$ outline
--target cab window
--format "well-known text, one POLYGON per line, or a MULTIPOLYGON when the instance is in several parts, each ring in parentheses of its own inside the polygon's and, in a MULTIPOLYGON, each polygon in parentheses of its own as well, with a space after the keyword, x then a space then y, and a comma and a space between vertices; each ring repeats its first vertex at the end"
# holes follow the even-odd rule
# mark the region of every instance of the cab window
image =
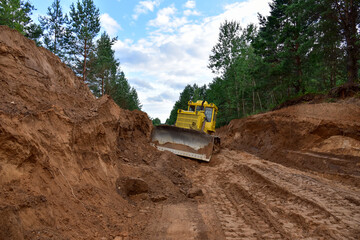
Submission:
POLYGON ((213 110, 213 108, 206 108, 205 111, 205 119, 207 122, 211 122, 213 110))
POLYGON ((197 106, 196 109, 196 111, 203 111, 204 109, 204 107, 202 106, 197 106))

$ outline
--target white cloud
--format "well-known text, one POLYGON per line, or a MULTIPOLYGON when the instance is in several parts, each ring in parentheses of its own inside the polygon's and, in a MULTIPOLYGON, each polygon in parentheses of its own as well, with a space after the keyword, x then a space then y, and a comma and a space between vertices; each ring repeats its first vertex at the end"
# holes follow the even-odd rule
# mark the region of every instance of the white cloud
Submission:
POLYGON ((247 24, 252 23, 258 23, 257 13, 266 14, 268 14, 270 9, 269 4, 270 0, 248 0, 248 1, 231 4, 227 5, 224 7, 225 11, 226 14, 225 19, 230 20, 235 20, 240 21, 241 24, 244 28, 247 24))
POLYGON ((195 8, 196 4, 195 1, 191 0, 190 0, 186 2, 184 6, 186 7, 184 8, 190 8, 191 9, 195 8))
POLYGON ((187 23, 187 21, 186 17, 178 17, 176 16, 177 10, 174 6, 175 5, 171 5, 171 6, 161 9, 157 12, 157 17, 154 19, 149 21, 148 24, 150 26, 159 28, 160 31, 167 32, 172 32, 177 28, 187 23))
POLYGON ((187 16, 192 16, 190 15, 196 16, 200 16, 201 15, 200 12, 199 12, 195 10, 192 10, 188 9, 184 11, 184 15, 187 16))
POLYGON ((141 1, 135 6, 134 13, 132 16, 135 21, 139 16, 139 15, 148 13, 149 11, 152 12, 154 11, 155 6, 159 6, 160 2, 159 0, 156 0, 152 1, 141 1))
POLYGON ((106 31, 110 36, 112 36, 116 35, 117 31, 122 29, 121 27, 109 14, 105 13, 100 15, 100 19, 101 25, 106 31))
POLYGON ((149 23, 150 26, 160 27, 161 26, 169 24, 171 17, 176 12, 176 8, 173 6, 169 6, 171 7, 164 8, 158 11, 156 19, 151 20, 149 23))
POLYGON ((214 76, 207 67, 209 55, 218 38, 220 24, 227 20, 234 20, 239 21, 243 27, 250 23, 257 23, 257 12, 267 16, 269 12, 268 0, 247 0, 249 1, 226 5, 222 14, 205 18, 200 21, 194 22, 189 21, 185 16, 177 16, 178 12, 173 5, 158 11, 157 17, 147 24, 155 28, 147 37, 134 42, 130 40, 118 41, 114 46, 117 57, 120 59, 121 65, 130 83, 136 87, 140 100, 143 105, 143 110, 149 114, 152 118, 159 117, 163 123, 169 115, 175 101, 179 98, 179 94, 187 84, 196 84, 201 85, 210 83, 214 76))

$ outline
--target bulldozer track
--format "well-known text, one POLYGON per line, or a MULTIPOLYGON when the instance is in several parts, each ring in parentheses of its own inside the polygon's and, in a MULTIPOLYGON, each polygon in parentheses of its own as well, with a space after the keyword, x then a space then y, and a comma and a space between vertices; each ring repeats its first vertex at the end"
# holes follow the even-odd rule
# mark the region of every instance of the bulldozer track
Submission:
POLYGON ((242 215, 238 210, 236 206, 234 206, 231 200, 227 196, 225 192, 219 188, 208 188, 210 196, 212 202, 216 213, 220 222, 225 235, 226 239, 230 240, 243 239, 245 238, 250 239, 257 239, 254 235, 256 232, 245 220, 242 215))
MULTIPOLYGON (((316 209, 319 214, 328 219, 325 223, 330 224, 340 229, 343 228, 339 237, 343 234, 348 236, 347 231, 359 232, 358 227, 360 224, 360 207, 354 203, 349 205, 348 199, 355 199, 355 202, 360 202, 359 199, 360 193, 354 195, 354 191, 343 191, 347 188, 342 187, 341 189, 335 188, 331 185, 306 175, 302 175, 290 173, 285 173, 279 174, 279 170, 271 168, 272 169, 262 169, 262 174, 266 173, 272 183, 280 183, 285 187, 295 192, 304 203, 303 205, 316 209), (321 203, 321 205, 317 203, 321 203)), ((319 223, 316 218, 314 214, 313 218, 315 223, 319 223)), ((307 215, 311 217, 311 214, 307 215)))
MULTIPOLYGON (((331 224, 337 224, 338 219, 327 210, 313 201, 298 195, 282 187, 267 179, 262 175, 257 172, 250 167, 243 165, 241 169, 246 169, 247 174, 246 176, 249 180, 245 184, 249 185, 253 190, 251 191, 254 199, 261 199, 261 204, 265 205, 277 215, 276 217, 284 227, 288 233, 292 232, 294 228, 296 229, 304 235, 308 232, 313 236, 314 227, 315 228, 323 223, 323 219, 327 219, 324 223, 331 224), (304 226, 308 226, 305 230, 304 226)), ((325 233, 328 238, 332 238, 331 234, 327 234, 325 233)), ((244 174, 244 171, 240 172, 244 174)), ((296 235, 291 237, 297 237, 296 235)))

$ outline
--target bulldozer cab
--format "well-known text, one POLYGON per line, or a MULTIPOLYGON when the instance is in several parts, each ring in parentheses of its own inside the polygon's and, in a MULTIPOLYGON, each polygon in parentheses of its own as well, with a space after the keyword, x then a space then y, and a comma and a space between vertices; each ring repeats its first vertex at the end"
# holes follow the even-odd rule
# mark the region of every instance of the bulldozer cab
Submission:
POLYGON ((215 104, 204 101, 199 100, 195 102, 191 101, 188 102, 188 107, 187 111, 180 109, 178 111, 177 120, 175 126, 182 128, 191 129, 202 131, 206 133, 211 134, 215 132, 216 119, 216 115, 218 110, 217 106, 215 104))

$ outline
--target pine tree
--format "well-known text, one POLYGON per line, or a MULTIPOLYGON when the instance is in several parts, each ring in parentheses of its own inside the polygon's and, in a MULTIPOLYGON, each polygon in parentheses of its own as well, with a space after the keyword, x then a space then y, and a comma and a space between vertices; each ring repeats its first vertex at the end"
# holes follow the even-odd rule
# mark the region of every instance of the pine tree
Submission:
POLYGON ((332 10, 328 0, 320 3, 313 6, 312 10, 318 13, 313 20, 313 23, 315 27, 314 35, 316 36, 316 41, 314 45, 313 55, 310 64, 314 66, 312 74, 312 78, 317 78, 322 81, 317 81, 317 89, 327 89, 335 87, 338 80, 342 81, 346 78, 345 73, 345 68, 346 64, 344 59, 345 53, 344 49, 342 47, 342 39, 339 27, 338 25, 336 12, 332 10))
POLYGON ((135 88, 131 87, 129 97, 128 95, 129 103, 128 109, 131 110, 141 110, 142 106, 138 97, 138 96, 137 92, 135 88))
POLYGON ((141 110, 141 106, 136 90, 129 85, 128 81, 125 76, 124 72, 118 69, 117 73, 114 79, 112 77, 109 86, 109 93, 108 93, 113 99, 120 107, 125 109, 134 110, 136 109, 141 110))
POLYGON ((90 68, 89 80, 91 88, 96 92, 97 91, 102 94, 100 95, 109 94, 109 89, 110 79, 115 77, 119 63, 115 58, 115 53, 112 47, 116 40, 116 38, 110 39, 110 37, 104 32, 101 36, 99 40, 97 41, 97 45, 95 50, 90 56, 90 60, 89 64, 90 68))
POLYGON ((28 1, 26 2, 18 0, 2 0, 0 3, 0 25, 6 25, 24 34, 25 34, 25 27, 29 25, 32 21, 30 16, 32 11, 33 9, 34 11, 34 6, 29 3, 28 1))
MULTIPOLYGON (((236 35, 228 33, 227 28, 223 29, 223 24, 220 28, 219 41, 216 45, 216 51, 213 50, 210 60, 211 61, 217 60, 217 69, 222 69, 223 74, 221 76, 214 79, 206 93, 209 100, 215 103, 218 107, 222 109, 221 113, 219 112, 217 124, 226 124, 232 119, 247 115, 248 113, 257 111, 257 105, 261 110, 262 106, 260 95, 258 89, 258 81, 255 74, 260 61, 258 55, 257 57, 251 44, 255 37, 256 37, 257 31, 254 25, 250 25, 243 29, 238 28, 236 35), (228 44, 223 44, 230 41, 223 36, 232 36, 233 47, 231 51, 228 50, 228 44), (222 53, 232 54, 232 57, 225 57, 221 58, 222 53), (224 61, 221 59, 231 59, 231 61, 224 61)), ((237 29, 233 27, 232 29, 237 29)))
POLYGON ((66 31, 65 24, 68 17, 63 15, 62 10, 60 3, 60 0, 55 0, 50 7, 48 7, 47 15, 39 18, 39 23, 40 21, 41 26, 46 32, 44 35, 44 43, 45 47, 61 58, 64 59, 65 49, 65 37, 66 31))
POLYGON ((25 32, 25 37, 29 38, 30 39, 34 40, 37 46, 41 46, 42 44, 41 40, 40 42, 41 37, 43 34, 43 30, 40 25, 33 23, 32 23, 26 27, 25 32))
POLYGON ((120 63, 115 57, 115 52, 112 47, 116 40, 116 38, 111 39, 107 33, 103 33, 97 42, 94 51, 90 52, 88 65, 89 69, 88 80, 90 89, 91 89, 95 96, 99 97, 106 94, 110 95, 117 104, 122 108, 132 110, 141 109, 141 105, 136 90, 130 86, 125 76, 124 72, 119 69, 120 63))
POLYGON ((42 33, 42 29, 37 24, 33 23, 31 17, 32 11, 35 10, 34 6, 28 1, 25 2, 20 0, 0 0, 0 25, 6 25, 18 31, 27 37, 35 41, 39 46, 40 44, 39 39, 42 33))
POLYGON ((226 71, 234 61, 238 55, 239 51, 239 39, 241 28, 239 23, 234 21, 225 21, 220 27, 220 31, 218 41, 218 43, 213 47, 212 52, 209 58, 209 63, 208 67, 215 73, 224 74, 226 71))
MULTIPOLYGON (((219 116, 220 120, 226 122, 230 119, 237 118, 247 115, 247 105, 252 102, 252 112, 254 112, 256 104, 255 97, 256 93, 258 95, 255 90, 256 82, 253 75, 253 71, 256 67, 256 57, 251 44, 257 33, 254 25, 249 25, 246 29, 241 29, 239 23, 235 22, 226 22, 220 26, 219 39, 218 43, 215 45, 209 59, 209 67, 216 73, 221 73, 220 78, 215 78, 208 91, 212 97, 218 94, 211 93, 214 89, 221 90, 217 87, 220 83, 223 89, 221 89, 222 94, 217 96, 222 100, 216 101, 216 99, 212 100, 222 108, 226 108, 226 112, 219 116), (252 96, 251 101, 246 100, 247 91, 250 91, 252 96)), ((260 99, 259 95, 256 99, 260 99)))
POLYGON ((270 5, 271 9, 270 16, 266 17, 260 16, 260 30, 254 44, 257 54, 261 55, 268 66, 270 79, 269 83, 273 89, 277 89, 277 95, 290 97, 290 96, 303 93, 308 89, 310 85, 318 85, 320 76, 323 72, 319 71, 320 62, 322 62, 319 53, 314 51, 319 43, 319 36, 321 36, 318 31, 319 22, 323 20, 319 16, 320 6, 316 0, 296 0, 292 1, 288 0, 275 0, 270 5))
POLYGON ((341 37, 345 44, 346 57, 347 75, 347 80, 350 84, 358 81, 359 76, 358 76, 360 53, 360 0, 331 0, 326 2, 332 7, 332 9, 336 14, 336 18, 341 35, 341 37))
POLYGON ((73 39, 68 35, 68 41, 71 41, 69 52, 71 64, 75 72, 82 76, 83 81, 87 80, 88 67, 87 64, 90 54, 94 47, 94 40, 100 30, 99 9, 96 8, 92 0, 82 0, 81 2, 78 0, 75 7, 74 3, 70 7, 70 14, 69 29, 73 38, 73 39))

